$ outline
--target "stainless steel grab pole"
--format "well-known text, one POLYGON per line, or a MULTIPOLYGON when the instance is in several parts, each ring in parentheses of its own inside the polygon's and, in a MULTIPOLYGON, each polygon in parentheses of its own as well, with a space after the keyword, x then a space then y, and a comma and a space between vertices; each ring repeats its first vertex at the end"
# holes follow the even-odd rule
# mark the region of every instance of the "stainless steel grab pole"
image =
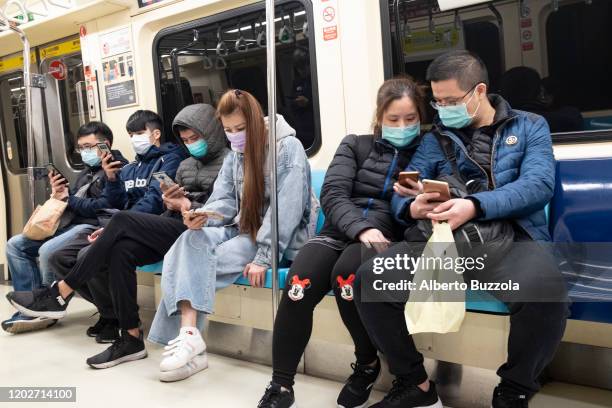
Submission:
POLYGON ((271 225, 272 279, 272 296, 273 322, 276 317, 280 296, 279 289, 278 272, 279 253, 278 246, 278 227, 277 172, 276 125, 276 59, 275 46, 276 42, 275 17, 275 7, 274 0, 266 0, 266 38, 267 60, 267 84, 268 102, 269 132, 269 156, 271 185, 270 202, 271 225))
POLYGON ((10 30, 18 34, 23 45, 23 82, 25 94, 26 114, 26 127, 27 155, 28 165, 27 169, 29 186, 29 194, 31 210, 35 208, 35 182, 34 178, 35 156, 34 138, 32 130, 32 101, 31 94, 30 55, 30 46, 29 41, 25 33, 16 23, 10 22, 4 13, 0 10, 0 16, 5 30, 10 30))

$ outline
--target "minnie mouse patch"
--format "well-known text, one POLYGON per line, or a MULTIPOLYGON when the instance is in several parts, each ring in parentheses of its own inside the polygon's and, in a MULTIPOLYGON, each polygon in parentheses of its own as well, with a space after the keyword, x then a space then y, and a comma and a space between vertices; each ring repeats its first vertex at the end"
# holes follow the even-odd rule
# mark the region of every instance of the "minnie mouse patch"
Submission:
POLYGON ((337 281, 339 286, 340 294, 343 299, 348 301, 352 301, 354 297, 353 284, 355 278, 355 274, 350 274, 345 281, 341 276, 337 276, 337 281))
POLYGON ((288 295, 291 300, 296 301, 303 299, 304 295, 304 291, 311 286, 310 279, 307 278, 301 281, 298 275, 293 275, 291 282, 291 287, 288 292, 288 295))

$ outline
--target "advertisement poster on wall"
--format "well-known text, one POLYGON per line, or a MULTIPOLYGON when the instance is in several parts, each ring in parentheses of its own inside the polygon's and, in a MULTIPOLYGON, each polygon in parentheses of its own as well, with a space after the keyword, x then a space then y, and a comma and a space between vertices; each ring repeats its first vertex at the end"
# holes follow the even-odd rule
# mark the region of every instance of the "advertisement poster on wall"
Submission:
POLYGON ((138 103, 136 90, 134 61, 131 38, 131 32, 129 27, 124 27, 120 29, 100 35, 100 41, 102 60, 102 81, 104 85, 106 105, 107 109, 114 109, 134 105, 138 103))

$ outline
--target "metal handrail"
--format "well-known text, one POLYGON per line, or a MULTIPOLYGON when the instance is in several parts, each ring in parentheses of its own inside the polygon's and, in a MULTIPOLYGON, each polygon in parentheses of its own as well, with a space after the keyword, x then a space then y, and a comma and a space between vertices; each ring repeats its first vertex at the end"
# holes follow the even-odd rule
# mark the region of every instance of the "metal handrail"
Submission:
POLYGON ((8 0, 5 5, 3 9, 4 16, 5 16, 7 20, 16 24, 20 24, 28 22, 28 14, 24 5, 18 0, 8 0), (12 5, 13 5, 17 6, 22 14, 23 18, 23 21, 13 17, 9 17, 7 14, 7 9, 12 5))
POLYGON ((3 31, 12 31, 18 34, 23 45, 23 81, 25 97, 26 113, 26 130, 28 167, 27 168, 29 187, 29 195, 31 208, 33 211, 35 204, 35 182, 34 178, 35 156, 34 140, 32 128, 32 111, 31 82, 30 67, 31 63, 30 58, 30 44, 28 39, 23 30, 16 24, 10 21, 3 11, 0 9, 0 20, 4 26, 3 31))
POLYGON ((278 265, 279 260, 278 235, 277 160, 276 113, 276 53, 275 47, 276 43, 275 22, 275 4, 274 0, 266 0, 266 21, 267 77, 268 107, 269 148, 271 187, 270 200, 271 221, 272 283, 272 317, 274 322, 277 313, 280 297, 279 298, 278 265))

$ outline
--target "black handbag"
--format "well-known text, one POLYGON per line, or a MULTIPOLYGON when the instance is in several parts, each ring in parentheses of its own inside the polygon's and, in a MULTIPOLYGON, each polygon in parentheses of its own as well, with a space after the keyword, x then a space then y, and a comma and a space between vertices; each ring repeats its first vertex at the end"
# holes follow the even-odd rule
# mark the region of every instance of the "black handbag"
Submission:
MULTIPOLYGON (((512 220, 471 220, 453 231, 453 236, 460 256, 473 258, 484 257, 488 266, 495 264, 502 260, 513 244, 515 236, 515 230, 512 220)), ((451 198, 463 198, 476 193, 488 190, 488 186, 474 180, 465 181, 458 169, 455 152, 450 140, 440 135, 435 134, 453 170, 453 175, 438 176, 437 180, 447 182, 451 193, 451 198)), ((431 220, 418 220, 417 228, 426 238, 430 237, 433 231, 431 220)))

